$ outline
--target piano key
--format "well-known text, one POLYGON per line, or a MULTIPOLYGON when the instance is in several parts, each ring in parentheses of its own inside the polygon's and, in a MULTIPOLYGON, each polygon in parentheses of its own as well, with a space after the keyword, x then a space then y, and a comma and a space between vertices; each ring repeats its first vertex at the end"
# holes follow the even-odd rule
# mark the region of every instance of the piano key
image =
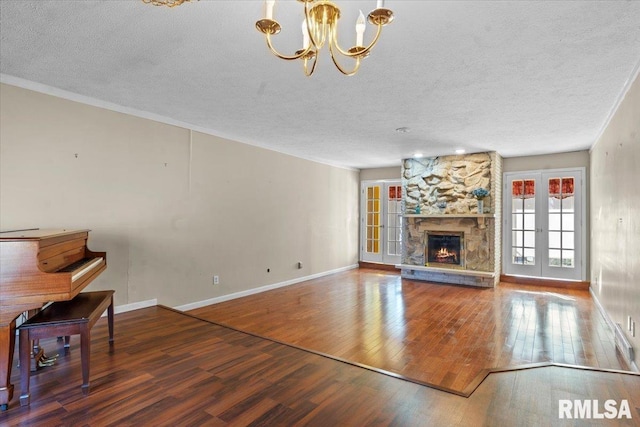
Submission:
POLYGON ((72 282, 76 282, 75 281, 83 276, 90 271, 98 266, 103 262, 103 258, 101 257, 97 257, 99 258, 94 258, 94 260, 89 263, 84 267, 78 270, 75 270, 73 274, 72 275, 72 282))

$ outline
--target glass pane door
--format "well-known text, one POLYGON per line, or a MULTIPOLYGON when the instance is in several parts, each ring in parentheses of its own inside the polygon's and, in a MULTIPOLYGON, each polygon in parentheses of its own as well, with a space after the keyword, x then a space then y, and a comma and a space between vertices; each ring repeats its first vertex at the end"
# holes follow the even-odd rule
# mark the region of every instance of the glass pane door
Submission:
POLYGON ((401 214, 402 190, 400 181, 362 182, 361 216, 362 220, 361 237, 361 253, 360 257, 361 261, 395 264, 400 262, 401 254, 401 242, 402 218, 401 214))
POLYGON ((386 205, 386 240, 384 247, 383 262, 387 264, 396 264, 400 263, 401 255, 401 241, 402 219, 401 205, 402 199, 402 186, 398 183, 385 183, 386 205))
POLYGON ((547 256, 542 267, 542 276, 549 277, 580 280, 581 275, 581 255, 581 235, 580 231, 581 219, 581 210, 579 209, 581 197, 581 178, 578 174, 568 171, 563 173, 544 173, 543 178, 546 192, 545 197, 547 206, 545 231, 547 256))
POLYGON ((583 267, 582 237, 584 233, 582 222, 582 179, 584 172, 581 170, 567 170, 505 174, 504 202, 505 216, 504 250, 503 254, 505 274, 543 277, 573 280, 581 280, 585 274, 583 267))
POLYGON ((515 275, 539 275, 540 267, 540 243, 537 236, 540 227, 538 223, 540 209, 537 205, 537 195, 539 191, 539 177, 534 174, 527 175, 513 175, 509 177, 504 195, 507 199, 508 210, 506 210, 507 226, 505 230, 509 235, 510 239, 505 239, 505 273, 515 275))
POLYGON ((369 185, 364 187, 364 210, 363 214, 364 226, 364 230, 362 254, 363 261, 382 262, 381 241, 381 210, 382 206, 381 202, 382 184, 369 185))

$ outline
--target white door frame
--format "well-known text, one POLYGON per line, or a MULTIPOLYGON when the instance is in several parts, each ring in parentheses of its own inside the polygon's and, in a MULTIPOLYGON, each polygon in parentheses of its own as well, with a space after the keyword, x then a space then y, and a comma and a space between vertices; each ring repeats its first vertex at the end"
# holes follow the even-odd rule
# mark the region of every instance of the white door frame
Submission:
POLYGON ((360 212, 361 221, 360 230, 360 261, 390 264, 399 264, 401 261, 401 248, 395 249, 396 255, 390 254, 390 244, 395 244, 394 239, 390 239, 389 233, 402 232, 401 221, 403 220, 400 208, 400 203, 397 203, 397 208, 395 213, 390 213, 389 208, 388 193, 389 187, 396 186, 401 187, 401 179, 388 179, 384 180, 371 180, 361 181, 360 212), (367 252, 367 199, 366 188, 378 186, 380 190, 380 209, 379 213, 380 223, 377 231, 379 238, 379 253, 367 252))
POLYGON ((586 168, 582 167, 571 168, 551 169, 511 172, 504 172, 503 177, 504 186, 503 191, 503 272, 506 274, 574 280, 586 280, 587 253, 586 248, 586 192, 586 168), (549 275, 556 269, 545 268, 541 262, 548 259, 548 196, 548 187, 544 178, 550 175, 560 175, 569 174, 575 175, 580 185, 575 197, 576 211, 576 219, 580 224, 575 224, 576 270, 577 276, 567 278, 565 272, 559 269, 556 275, 549 275), (536 187, 544 191, 536 191, 535 206, 536 266, 515 265, 511 263, 512 255, 512 243, 511 181, 515 179, 536 179, 536 187))

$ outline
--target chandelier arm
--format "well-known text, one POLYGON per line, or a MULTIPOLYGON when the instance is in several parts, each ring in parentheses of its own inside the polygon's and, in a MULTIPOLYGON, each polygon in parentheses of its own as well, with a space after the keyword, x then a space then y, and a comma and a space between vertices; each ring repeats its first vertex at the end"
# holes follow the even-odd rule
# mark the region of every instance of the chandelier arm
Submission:
POLYGON ((308 61, 309 61, 307 57, 304 58, 304 62, 303 66, 305 75, 309 77, 314 73, 315 69, 317 63, 318 55, 313 56, 313 63, 309 72, 308 67, 308 61))
POLYGON ((377 27, 377 31, 375 37, 369 45, 363 49, 353 53, 348 52, 343 50, 339 45, 337 41, 337 34, 335 26, 332 36, 332 40, 338 50, 342 55, 350 57, 357 57, 365 55, 372 49, 377 42, 381 34, 382 29, 382 25, 378 23, 377 27))
POLYGON ((311 51, 312 45, 310 45, 304 50, 296 52, 296 54, 290 56, 279 53, 273 46, 271 40, 270 33, 265 33, 267 44, 270 50, 273 54, 279 58, 286 60, 294 60, 299 59, 305 56, 311 51))
POLYGON ((351 76, 356 74, 360 66, 361 58, 359 55, 346 55, 350 57, 355 57, 356 65, 352 71, 348 71, 343 68, 339 63, 336 58, 333 50, 334 44, 330 42, 329 47, 330 56, 333 62, 337 69, 343 74, 347 76, 351 76))

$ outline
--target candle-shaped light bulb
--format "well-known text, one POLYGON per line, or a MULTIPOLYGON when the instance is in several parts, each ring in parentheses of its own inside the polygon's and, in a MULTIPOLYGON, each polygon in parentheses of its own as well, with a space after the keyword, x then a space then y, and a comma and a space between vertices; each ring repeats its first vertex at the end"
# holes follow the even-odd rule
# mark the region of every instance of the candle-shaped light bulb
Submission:
POLYGON ((377 9, 383 8, 384 6, 384 0, 377 0, 377 9))
POLYGON ((273 11, 275 3, 275 0, 267 0, 265 1, 266 9, 266 19, 273 19, 273 11))
POLYGON ((360 11, 359 16, 356 22, 356 33, 357 37, 356 46, 363 46, 363 42, 365 29, 366 28, 365 19, 363 14, 361 10, 360 11))
POLYGON ((304 19, 301 26, 302 30, 303 38, 303 49, 305 49, 306 50, 309 46, 310 42, 309 29, 308 31, 307 21, 308 20, 304 19))

